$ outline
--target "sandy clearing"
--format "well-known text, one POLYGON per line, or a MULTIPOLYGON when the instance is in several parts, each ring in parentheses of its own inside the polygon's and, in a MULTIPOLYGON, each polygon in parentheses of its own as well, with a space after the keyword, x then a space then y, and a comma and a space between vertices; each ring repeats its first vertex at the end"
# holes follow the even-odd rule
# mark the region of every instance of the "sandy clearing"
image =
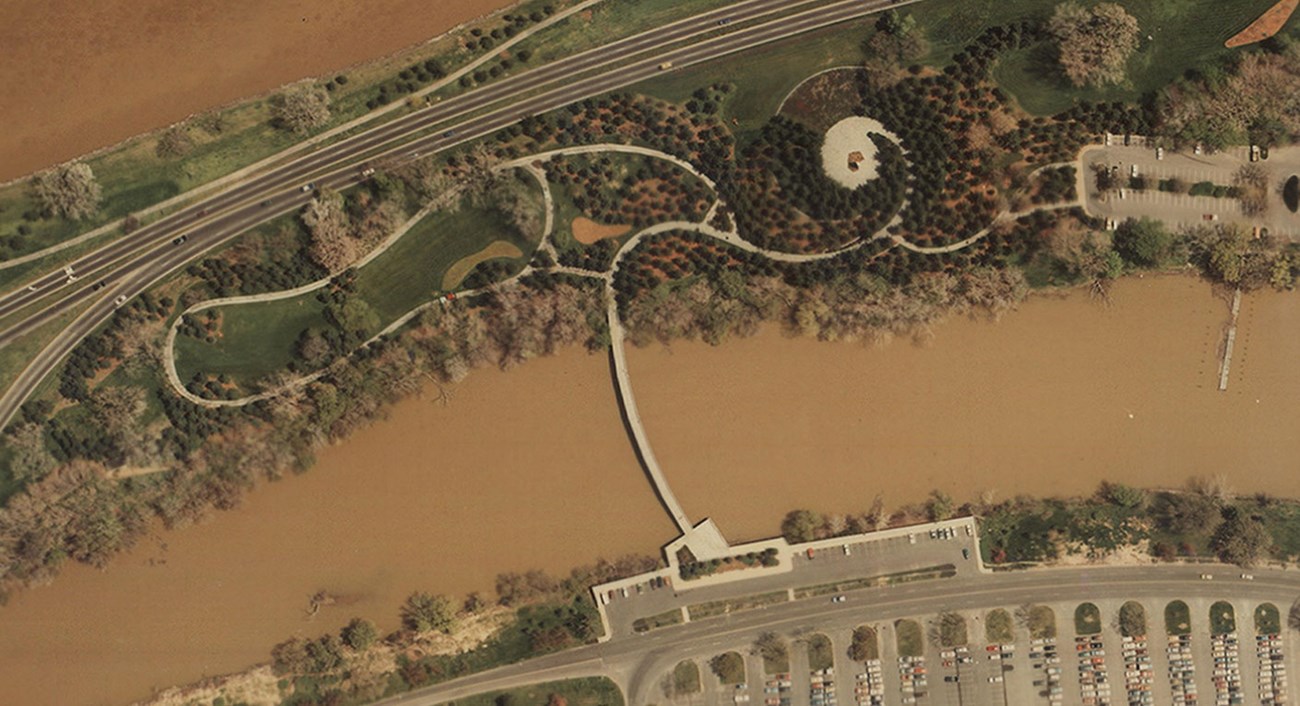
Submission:
POLYGON ((265 92, 303 77, 331 74, 358 63, 385 56, 438 35, 463 22, 513 4, 508 0, 443 0, 433 5, 424 0, 283 0, 268 3, 251 0, 195 0, 183 3, 167 0, 45 0, 41 2, 0 2, 0 43, 7 59, 0 63, 0 125, 5 126, 5 139, 0 142, 0 181, 11 179, 172 123, 192 114, 265 92))
POLYGON ((454 263, 445 273, 442 282, 442 289, 448 291, 455 289, 473 269, 479 263, 496 258, 515 258, 522 257, 523 253, 515 244, 505 241, 495 241, 483 249, 454 263))
POLYGON ((581 244, 592 244, 602 239, 619 237, 629 231, 630 225, 608 225, 599 223, 584 217, 576 217, 571 224, 571 228, 574 239, 581 244))
POLYGON ((1300 4, 1300 0, 1280 0, 1243 30, 1226 41, 1225 46, 1231 48, 1239 47, 1261 41, 1275 35, 1286 23, 1300 4))
POLYGON ((823 167, 829 177, 846 188, 854 189, 868 182, 877 175, 876 148, 870 137, 871 133, 884 134, 885 129, 879 121, 867 117, 856 116, 842 119, 826 131, 821 151, 823 167))

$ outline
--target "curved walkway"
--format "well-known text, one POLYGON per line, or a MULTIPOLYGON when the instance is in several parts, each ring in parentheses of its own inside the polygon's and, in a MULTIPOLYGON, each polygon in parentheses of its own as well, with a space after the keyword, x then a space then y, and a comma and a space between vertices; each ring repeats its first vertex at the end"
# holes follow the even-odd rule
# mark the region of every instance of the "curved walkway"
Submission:
MULTIPOLYGON (((651 480, 656 493, 683 535, 676 542, 690 547, 700 560, 723 556, 728 546, 717 528, 707 519, 694 526, 675 496, 652 449, 635 400, 626 357, 626 335, 614 290, 614 277, 624 257, 648 237, 673 230, 699 233, 737 248, 781 262, 804 263, 825 260, 861 247, 877 237, 886 237, 903 248, 926 254, 953 252, 967 247, 987 235, 997 222, 1039 211, 1077 206, 1077 200, 1070 203, 1037 207, 1024 212, 999 214, 993 224, 961 242, 934 248, 917 246, 896 235, 861 238, 837 250, 810 254, 785 253, 762 248, 744 239, 735 230, 723 231, 706 222, 668 221, 646 227, 632 235, 617 251, 605 273, 557 265, 541 269, 526 265, 519 273, 488 288, 500 286, 535 272, 546 271, 599 279, 604 281, 607 319, 617 395, 639 458, 651 480)), ((317 380, 338 365, 346 364, 346 356, 325 369, 294 379, 278 389, 234 400, 209 400, 190 393, 181 382, 175 368, 174 341, 184 315, 221 305, 270 301, 296 296, 326 285, 328 278, 285 292, 210 300, 196 304, 175 320, 168 333, 164 359, 168 381, 180 396, 203 407, 238 407, 287 392, 317 380)), ((716 184, 691 163, 658 150, 638 146, 602 144, 557 149, 505 162, 495 167, 499 171, 520 168, 536 179, 542 191, 546 213, 544 230, 538 246, 553 256, 554 198, 540 163, 560 155, 610 153, 635 154, 668 161, 704 181, 717 194, 716 184)), ((365 265, 388 248, 431 210, 426 207, 362 260, 358 266, 365 265)), ((437 300, 415 307, 361 345, 365 347, 397 330, 437 300)), ((725 205, 719 198, 709 210, 709 216, 725 205)), ((461 297, 471 297, 487 289, 462 291, 461 297)))

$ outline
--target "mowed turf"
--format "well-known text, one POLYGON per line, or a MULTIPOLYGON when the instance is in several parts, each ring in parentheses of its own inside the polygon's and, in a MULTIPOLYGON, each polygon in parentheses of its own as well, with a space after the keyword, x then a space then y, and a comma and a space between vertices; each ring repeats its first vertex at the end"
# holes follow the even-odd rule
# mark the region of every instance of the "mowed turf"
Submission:
MULTIPOLYGON (((1054 46, 1048 41, 1008 53, 993 70, 997 82, 1030 113, 1044 115, 1056 113, 1080 101, 1134 101, 1169 84, 1189 70, 1209 66, 1241 50, 1224 48, 1224 42, 1250 23, 1272 4, 1272 0, 1121 0, 1120 4, 1138 20, 1140 31, 1139 47, 1127 64, 1128 81, 1120 85, 1097 88, 1076 88, 1059 72, 1054 46)), ((962 5, 973 6, 986 5, 990 12, 1000 15, 1018 7, 1026 15, 1048 17, 1054 4, 1018 1, 966 0, 962 5)), ((919 17, 932 10, 928 5, 917 9, 919 17)))
MULTIPOLYGON (((525 240, 497 211, 466 206, 453 213, 437 212, 419 221, 388 250, 357 271, 357 293, 376 313, 381 327, 440 294, 444 276, 454 264, 481 251, 496 242, 505 242, 529 257, 536 245, 525 240)), ((197 373, 227 374, 245 386, 286 367, 294 358, 294 345, 303 331, 310 328, 323 329, 328 325, 315 291, 287 299, 217 307, 222 317, 219 338, 213 343, 178 334, 175 349, 178 375, 186 383, 197 373)))
POLYGON ((289 299, 216 308, 222 317, 220 337, 212 344, 186 335, 178 335, 175 344, 176 368, 181 381, 186 383, 198 372, 217 375, 225 373, 242 384, 252 383, 274 372, 284 369, 293 358, 294 345, 302 330, 326 326, 322 307, 314 292, 289 299))

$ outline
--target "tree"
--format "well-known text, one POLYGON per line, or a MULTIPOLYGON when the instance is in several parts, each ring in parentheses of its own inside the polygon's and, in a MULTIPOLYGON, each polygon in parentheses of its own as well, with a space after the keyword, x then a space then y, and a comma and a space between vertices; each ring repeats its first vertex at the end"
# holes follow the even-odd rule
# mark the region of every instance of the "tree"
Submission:
POLYGON ((1289 627, 1293 630, 1300 631, 1300 599, 1299 599, 1293 603, 1288 612, 1288 617, 1287 622, 1289 627))
POLYGON ((30 193, 40 212, 47 217, 59 216, 72 220, 79 220, 92 216, 97 212, 102 196, 101 189, 90 166, 81 162, 70 162, 38 173, 31 178, 30 193))
POLYGON ((754 645, 755 651, 766 662, 770 664, 785 663, 788 659, 788 646, 779 636, 772 632, 765 632, 759 636, 754 645))
POLYGON ((188 153, 193 147, 193 141, 190 136, 187 127, 183 125, 174 125, 163 131, 159 138, 155 149, 157 156, 164 159, 180 157, 188 153))
POLYGON ((1146 499, 1146 494, 1143 490, 1122 484, 1103 482, 1099 489, 1099 494, 1105 501, 1117 506, 1128 509, 1139 509, 1145 505, 1146 499))
POLYGON ((951 496, 937 489, 932 491, 926 502, 926 513, 931 522, 938 522, 949 519, 953 515, 954 503, 951 496))
POLYGON ((277 126, 297 134, 305 134, 327 123, 330 118, 330 99, 327 91, 312 80, 291 87, 272 101, 273 122, 277 126))
POLYGON ((308 250, 312 257, 332 274, 342 271, 357 258, 359 242, 350 233, 350 222, 344 207, 342 195, 329 189, 320 189, 317 198, 306 204, 300 217, 311 233, 311 243, 308 250))
POLYGON ((791 543, 801 543, 815 540, 818 531, 824 523, 823 517, 818 513, 808 510, 794 510, 787 514, 782 523, 781 530, 786 540, 791 543))
POLYGON ((1117 228, 1114 237, 1114 249, 1127 261, 1140 267, 1156 267, 1170 256, 1173 244, 1173 237, 1158 220, 1143 218, 1139 220, 1128 219, 1117 228))
POLYGON ((1248 163, 1240 167, 1234 175, 1233 183, 1239 190, 1239 199, 1244 214, 1248 216, 1261 216, 1267 213, 1269 198, 1269 186, 1270 180, 1268 171, 1258 164, 1252 164, 1248 163))
POLYGON ((55 467, 56 461, 45 445, 44 433, 41 425, 29 422, 17 425, 9 434, 9 446, 13 451, 10 467, 10 471, 15 480, 22 482, 29 482, 41 479, 55 467))
POLYGON ((346 645, 356 651, 363 651, 369 648, 379 637, 378 628, 371 622, 361 618, 355 618, 342 629, 341 638, 346 645))
POLYGON ((861 626, 853 631, 851 644, 848 650, 848 655, 852 660, 862 662, 876 657, 878 648, 876 632, 872 627, 861 626))
POLYGON ((1260 518, 1243 513, 1236 508, 1230 507, 1224 510, 1225 519, 1216 531, 1212 539, 1212 546, 1223 561, 1245 567, 1252 566, 1272 549, 1272 536, 1260 518))
POLYGON ((711 669, 723 684, 729 684, 742 683, 745 679, 745 668, 744 661, 737 652, 729 652, 713 657, 709 663, 711 669))
POLYGON ((1117 84, 1125 80, 1125 63, 1137 47, 1139 32, 1137 20, 1115 3, 1103 3, 1087 9, 1071 1, 1058 5, 1047 26, 1048 31, 1058 42, 1060 65, 1074 86, 1117 84))
POLYGON ((401 610, 400 617, 404 627, 418 633, 424 633, 437 630, 450 634, 455 625, 455 618, 450 600, 442 595, 435 596, 422 592, 415 592, 409 596, 401 610))

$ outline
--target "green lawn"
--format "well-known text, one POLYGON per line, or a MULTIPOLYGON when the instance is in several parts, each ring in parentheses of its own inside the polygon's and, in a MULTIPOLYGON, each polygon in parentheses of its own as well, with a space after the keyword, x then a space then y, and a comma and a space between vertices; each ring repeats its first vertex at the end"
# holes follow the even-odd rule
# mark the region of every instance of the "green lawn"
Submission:
POLYGON ((919 657, 923 655, 924 649, 924 638, 920 624, 913 620, 907 619, 901 619, 895 622, 896 643, 899 656, 919 657))
POLYGON ((722 103, 719 115, 742 142, 746 133, 756 130, 776 112, 785 96, 807 77, 826 68, 858 64, 864 59, 859 45, 877 20, 870 16, 864 19, 844 23, 768 45, 762 49, 729 56, 702 64, 678 69, 634 85, 630 90, 662 98, 674 102, 685 102, 696 89, 716 83, 732 83, 737 87, 722 103), (739 125, 730 123, 734 117, 739 125))
POLYGON ((1227 634, 1236 632, 1236 628, 1235 611, 1232 605, 1224 601, 1218 601, 1211 605, 1209 612, 1209 616, 1211 627, 1211 634, 1227 634))
POLYGON ((379 315, 381 322, 386 324, 440 293, 444 274, 458 261, 482 250, 495 241, 504 240, 517 246, 524 255, 525 262, 531 255, 536 243, 529 243, 494 210, 475 208, 466 205, 454 212, 441 211, 429 215, 414 226, 387 251, 358 271, 357 292, 379 315))
POLYGON ((1100 633, 1102 626, 1099 609, 1095 604, 1089 602, 1080 604, 1076 609, 1074 618, 1076 635, 1094 635, 1100 633))
MULTIPOLYGON (((1275 0, 1121 0, 1121 4, 1138 20, 1141 33, 1140 46, 1128 63, 1128 82, 1124 85, 1081 89, 1073 87, 1056 69, 1054 48, 1046 42, 1009 53, 994 70, 995 79, 1029 112, 1042 115, 1055 113, 1070 107, 1075 101, 1133 101, 1170 83, 1189 69, 1213 64, 1235 52, 1222 46, 1225 40, 1243 28, 1273 4, 1275 0)), ((964 0, 963 6, 983 6, 989 17, 1048 16, 1054 4, 1024 0, 964 0)), ((917 11, 919 18, 934 10, 926 2, 917 11)))
POLYGON ((1256 607, 1254 614, 1254 619, 1256 634, 1269 635, 1281 633, 1281 624, 1279 610, 1273 603, 1263 603, 1256 607))
POLYGON ((304 329, 326 327, 323 306, 316 298, 316 293, 312 292, 289 299, 217 308, 221 316, 220 336, 213 345, 186 335, 177 335, 175 347, 176 367, 182 382, 187 383, 196 373, 227 374, 240 383, 252 383, 272 373, 284 369, 294 358, 294 344, 304 329))
POLYGON ((1186 635, 1191 633, 1191 621, 1189 608, 1186 603, 1180 600, 1176 600, 1167 604, 1164 613, 1167 635, 1186 635))
POLYGON ((488 692, 448 702, 449 706, 545 706, 558 696, 569 706, 623 706, 624 697, 616 684, 608 678, 595 677, 574 679, 543 683, 509 690, 488 692))
POLYGON ((676 665, 673 671, 673 689, 676 694, 692 694, 701 692, 701 679, 698 665, 693 660, 684 660, 676 665))

